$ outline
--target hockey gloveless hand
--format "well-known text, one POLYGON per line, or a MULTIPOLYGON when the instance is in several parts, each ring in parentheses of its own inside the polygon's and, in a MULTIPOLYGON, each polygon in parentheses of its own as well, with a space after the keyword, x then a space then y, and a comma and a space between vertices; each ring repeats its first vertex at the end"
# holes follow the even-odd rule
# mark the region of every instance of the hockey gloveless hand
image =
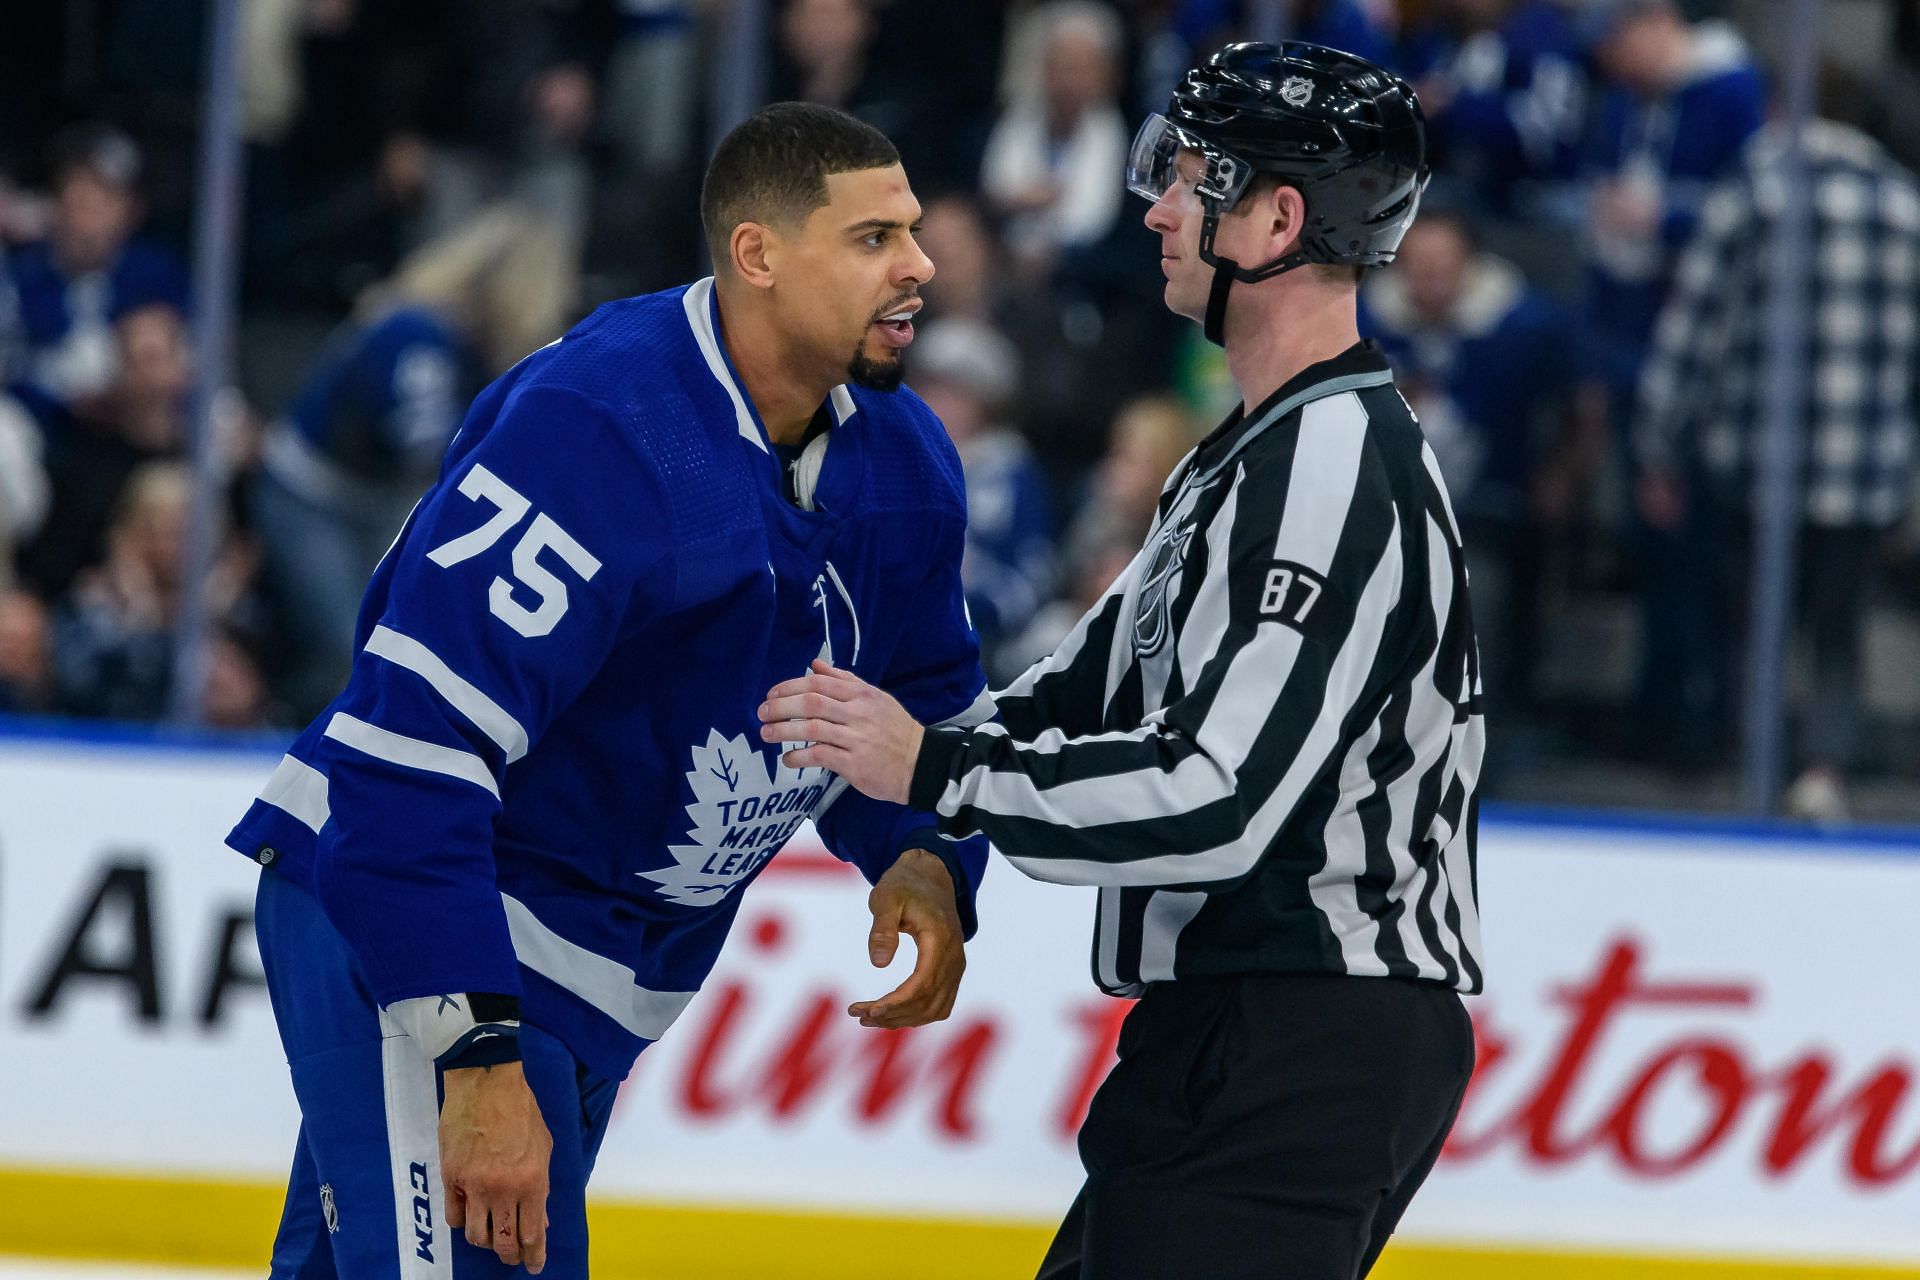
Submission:
POLYGON ((957 909, 954 883, 945 862, 930 851, 909 848, 881 878, 868 897, 873 919, 869 937, 869 956, 875 968, 886 968, 896 956, 900 934, 912 936, 917 951, 913 971, 895 990, 875 1000, 854 1002, 847 1012, 869 1028, 904 1028, 942 1020, 950 1015, 965 968, 962 925, 957 909))
POLYGON ((446 1219, 450 1227, 463 1229, 468 1243, 494 1252, 508 1266, 524 1264, 529 1273, 538 1275, 545 1265, 551 1137, 519 1062, 449 1071, 444 1074, 445 1097, 440 1118, 441 1169, 445 1186, 446 1219))
POLYGON ((807 744, 783 754, 782 761, 790 768, 821 767, 830 769, 865 794, 883 801, 905 804, 924 733, 923 727, 890 695, 849 672, 816 659, 807 675, 775 686, 759 709, 762 741, 807 744))

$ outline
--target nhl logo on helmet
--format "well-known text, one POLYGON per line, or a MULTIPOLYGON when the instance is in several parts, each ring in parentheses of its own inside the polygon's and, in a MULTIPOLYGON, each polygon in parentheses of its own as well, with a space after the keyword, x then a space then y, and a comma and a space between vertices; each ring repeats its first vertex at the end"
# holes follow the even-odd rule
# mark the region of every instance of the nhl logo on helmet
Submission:
POLYGON ((1312 82, 1304 77, 1295 76, 1285 79, 1278 90, 1284 102, 1296 108, 1305 106, 1311 99, 1313 91, 1312 82))

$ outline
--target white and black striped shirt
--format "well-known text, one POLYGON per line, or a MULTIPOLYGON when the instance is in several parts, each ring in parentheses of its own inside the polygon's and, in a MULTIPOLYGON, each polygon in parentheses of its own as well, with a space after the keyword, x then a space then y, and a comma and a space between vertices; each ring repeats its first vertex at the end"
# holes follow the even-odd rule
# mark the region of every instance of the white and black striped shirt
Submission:
POLYGON ((1041 880, 1101 886, 1092 967, 1103 990, 1134 995, 1156 980, 1251 972, 1327 972, 1426 979, 1474 993, 1482 984, 1476 881, 1477 784, 1484 744, 1479 678, 1460 537, 1437 466, 1378 349, 1368 342, 1302 372, 1251 414, 1231 417, 1174 471, 1143 550, 1055 652, 994 697, 999 718, 972 729, 929 729, 913 778, 911 804, 937 813, 948 835, 984 831, 1018 869, 1041 880))

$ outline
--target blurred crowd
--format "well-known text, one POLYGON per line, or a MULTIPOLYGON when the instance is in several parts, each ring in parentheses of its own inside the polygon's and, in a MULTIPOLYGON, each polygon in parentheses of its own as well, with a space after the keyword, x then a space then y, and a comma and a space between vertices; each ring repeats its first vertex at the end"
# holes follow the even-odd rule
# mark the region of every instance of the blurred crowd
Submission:
MULTIPOLYGON (((1844 817, 1850 778, 1920 776, 1920 709, 1875 672, 1920 661, 1913 466, 1920 401, 1920 153, 1920 0, 1828 5, 1817 125, 1806 135, 1807 184, 1790 192, 1778 113, 1780 6, 1766 0, 386 0, 245 0, 240 124, 246 141, 238 363, 211 414, 222 484, 199 718, 233 729, 296 725, 343 680, 360 589, 435 467, 477 388, 601 301, 705 274, 695 205, 715 121, 741 99, 806 98, 850 110, 894 138, 926 212, 922 242, 938 268, 908 379, 947 422, 969 479, 969 601, 996 684, 1047 652, 1139 547, 1164 477, 1236 398, 1217 352, 1160 306, 1156 244, 1122 182, 1129 139, 1187 65, 1225 41, 1274 31, 1383 60, 1417 85, 1429 119, 1436 178, 1398 262, 1364 284, 1362 330, 1383 346, 1445 472, 1467 538, 1490 704, 1493 795, 1576 766, 1650 770, 1684 781, 1723 771, 1737 746, 1759 439, 1778 390, 1768 328, 1783 305, 1796 309, 1807 366, 1801 417, 1793 808, 1809 817, 1844 817), (1814 275, 1803 293, 1781 274, 1773 236, 1796 194, 1812 207, 1814 275)), ((0 713, 155 719, 173 703, 189 512, 190 246, 206 9, 198 0, 64 0, 0 13, 0 713)))

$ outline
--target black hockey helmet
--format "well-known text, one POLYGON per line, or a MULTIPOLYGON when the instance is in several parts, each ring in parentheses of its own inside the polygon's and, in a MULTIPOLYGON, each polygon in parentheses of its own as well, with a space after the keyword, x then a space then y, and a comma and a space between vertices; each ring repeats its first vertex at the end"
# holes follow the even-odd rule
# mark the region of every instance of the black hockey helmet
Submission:
POLYGON ((1206 320, 1207 337, 1221 342, 1225 302, 1232 280, 1258 281, 1308 263, 1377 266, 1390 262, 1415 214, 1428 177, 1424 117, 1412 89, 1403 79, 1367 59, 1326 47, 1294 41, 1279 45, 1250 42, 1228 45, 1188 72, 1175 91, 1165 114, 1150 117, 1137 134, 1129 159, 1128 186, 1153 201, 1178 181, 1190 181, 1204 211, 1199 254, 1216 272, 1206 320), (1306 224, 1296 251, 1250 269, 1213 253, 1219 217, 1235 206, 1256 174, 1274 175, 1302 191, 1306 224))

